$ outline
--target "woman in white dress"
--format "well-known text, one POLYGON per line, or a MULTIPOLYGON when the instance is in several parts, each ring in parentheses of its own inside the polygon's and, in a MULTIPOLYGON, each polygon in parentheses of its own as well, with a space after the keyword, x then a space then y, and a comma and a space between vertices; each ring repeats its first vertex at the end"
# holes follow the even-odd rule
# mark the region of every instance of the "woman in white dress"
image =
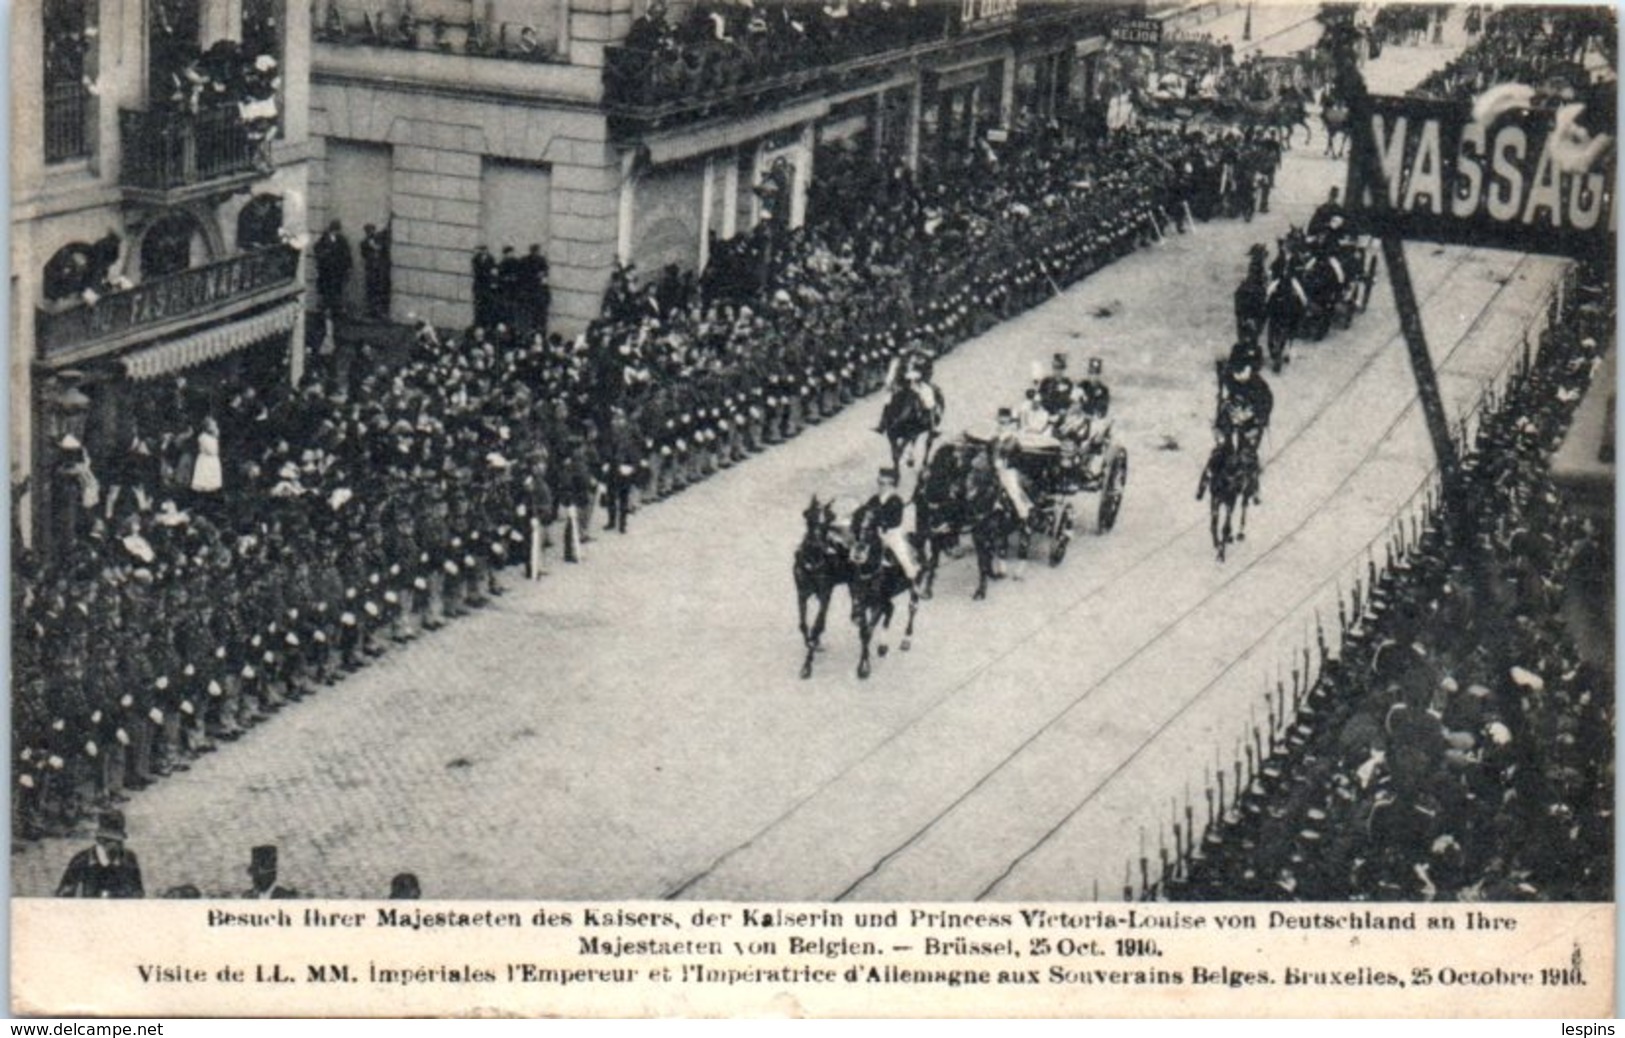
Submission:
POLYGON ((197 439, 197 452, 190 485, 193 493, 205 495, 211 502, 222 489, 223 477, 219 444, 219 427, 212 415, 205 418, 197 439))

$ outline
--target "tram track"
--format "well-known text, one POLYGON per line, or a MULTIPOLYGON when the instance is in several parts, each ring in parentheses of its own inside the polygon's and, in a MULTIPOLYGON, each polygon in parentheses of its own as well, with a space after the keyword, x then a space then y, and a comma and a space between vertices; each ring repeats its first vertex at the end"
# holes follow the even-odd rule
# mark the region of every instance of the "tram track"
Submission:
MULTIPOLYGON (((981 679, 989 670, 1026 650, 1032 641, 1087 606, 1099 603, 1133 580, 1146 566, 1162 557, 1169 548, 1208 523, 1204 511, 1137 556, 1129 566, 1081 594, 1015 638, 1006 649, 981 663, 875 746, 792 804, 758 831, 661 895, 668 900, 685 897, 734 859, 777 830, 865 764, 918 729, 922 723, 981 679)), ((1178 627, 1268 557, 1268 552, 1229 572, 1225 580, 1168 623, 1161 625, 1144 641, 1025 739, 960 795, 833 897, 843 901, 967 800, 1068 713, 1178 627)), ((1480 253, 1469 249, 1432 275, 1423 295, 1423 308, 1435 300, 1480 253)), ((1395 340, 1395 336, 1376 349, 1339 384, 1331 399, 1335 399, 1361 380, 1395 340)), ((1317 414, 1272 449, 1267 458, 1272 464, 1289 451, 1325 419, 1324 413, 1317 414)))
MULTIPOLYGON (((987 899, 1025 862, 1059 833, 1113 781, 1139 759, 1146 749, 1163 737, 1170 727, 1230 676, 1238 667, 1254 658, 1284 624, 1300 614, 1301 610, 1325 591, 1349 563, 1356 562, 1365 551, 1363 544, 1332 571, 1291 603, 1277 619, 1139 743, 1137 747, 1038 840, 1020 854, 974 897, 978 901, 987 899)), ((1322 504, 1340 495, 1382 451, 1419 407, 1420 399, 1414 396, 1363 454, 1359 463, 1349 470, 1332 491, 1322 496, 1322 504)), ((1436 363, 1441 370, 1473 338, 1484 319, 1512 281, 1500 285, 1472 323, 1436 363)), ((1318 517, 1318 509, 1312 509, 1296 525, 1248 566, 1249 570, 1293 544, 1318 517)), ((1105 678, 1090 689, 1068 712, 1104 683, 1105 678)), ((1528 261, 1521 258, 1513 272, 1523 269, 1528 261)), ((1058 715, 1050 724, 1058 723, 1064 715, 1058 715)))

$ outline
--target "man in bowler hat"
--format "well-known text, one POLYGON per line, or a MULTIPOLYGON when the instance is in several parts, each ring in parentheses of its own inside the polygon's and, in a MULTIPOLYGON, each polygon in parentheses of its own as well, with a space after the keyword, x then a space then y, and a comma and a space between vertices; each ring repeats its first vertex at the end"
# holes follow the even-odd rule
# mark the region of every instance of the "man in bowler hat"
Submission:
POLYGON ((99 819, 94 845, 79 852, 71 859, 57 888, 56 896, 78 898, 140 898, 145 895, 139 864, 135 854, 125 848, 126 829, 122 812, 108 809, 99 819))

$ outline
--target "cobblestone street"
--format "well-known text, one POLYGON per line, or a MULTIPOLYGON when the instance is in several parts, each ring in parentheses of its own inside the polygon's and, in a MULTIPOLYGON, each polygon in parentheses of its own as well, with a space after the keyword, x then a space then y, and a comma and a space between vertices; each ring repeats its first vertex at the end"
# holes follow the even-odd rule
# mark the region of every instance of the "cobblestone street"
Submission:
MULTIPOLYGON (((1217 762, 1192 759, 1192 747, 1234 746, 1266 680, 1305 643, 1303 618, 1424 484, 1432 460, 1385 277, 1353 328, 1304 347, 1274 384, 1277 404, 1260 507, 1228 564, 1215 563, 1195 486, 1209 442, 1214 361, 1231 343, 1231 300, 1249 246, 1303 222, 1344 168, 1321 155, 1317 140, 1288 154, 1270 214, 1250 223, 1216 220, 1130 257, 959 349, 937 366, 950 430, 986 430, 997 407, 1016 404, 1033 368, 1055 352, 1102 357, 1131 474, 1120 524, 1107 536, 1082 535, 1061 567, 1021 566, 977 604, 970 562, 947 563, 934 600, 922 604, 912 652, 891 652, 866 683, 855 678, 856 639, 839 592, 815 676, 802 682, 789 563, 810 494, 854 505, 868 493, 885 447, 872 431, 882 403, 871 398, 785 444, 634 516, 627 536, 597 531, 584 559, 533 584, 516 581, 488 608, 387 657, 133 799, 126 813, 150 892, 189 882, 214 896, 244 889, 249 846, 279 844, 283 881, 312 896, 381 897, 396 871, 416 871, 428 898, 625 898, 924 899, 1117 897, 1126 863, 1156 848, 1157 823, 1217 762)), ((1414 245, 1408 250, 1449 413, 1460 414, 1519 349, 1519 320, 1539 306, 1559 264, 1507 254, 1414 245)), ((84 835, 34 844, 11 857, 15 892, 46 895, 84 835)), ((1386 58, 1371 64, 1372 82, 1392 91, 1426 70, 1386 58)), ((1302 30, 1259 9, 1259 43, 1292 44, 1302 30)))

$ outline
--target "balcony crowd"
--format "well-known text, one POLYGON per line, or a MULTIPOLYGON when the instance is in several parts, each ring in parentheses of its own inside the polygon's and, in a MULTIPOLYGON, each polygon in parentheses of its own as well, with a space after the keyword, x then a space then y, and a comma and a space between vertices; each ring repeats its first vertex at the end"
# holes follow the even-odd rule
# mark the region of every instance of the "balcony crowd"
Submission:
POLYGON ((784 194, 763 183, 764 220, 748 235, 715 244, 705 272, 616 270, 599 319, 573 343, 540 329, 522 337, 504 324, 444 334, 421 321, 410 355, 397 362, 316 352, 315 371, 298 387, 179 377, 144 401, 119 444, 95 453, 71 434, 59 442, 51 496, 67 503, 51 556, 14 559, 16 833, 31 837, 72 832, 88 818, 375 659, 504 593, 509 570, 541 579, 554 564, 587 560, 602 529, 624 530, 635 505, 670 495, 797 433, 879 387, 892 356, 910 342, 939 353, 1178 227, 1216 215, 1221 168, 1236 141, 1221 135, 1138 128, 1098 141, 1020 132, 924 185, 905 171, 854 160, 830 166, 806 227, 788 229, 784 194), (818 199, 863 197, 865 206, 827 206, 818 199))
POLYGON ((714 94, 920 42, 943 38, 949 30, 950 4, 895 3, 890 0, 780 0, 759 4, 741 0, 695 3, 676 19, 669 18, 663 0, 651 0, 648 12, 634 22, 623 47, 606 59, 606 97, 611 103, 650 105, 699 101, 714 94))

